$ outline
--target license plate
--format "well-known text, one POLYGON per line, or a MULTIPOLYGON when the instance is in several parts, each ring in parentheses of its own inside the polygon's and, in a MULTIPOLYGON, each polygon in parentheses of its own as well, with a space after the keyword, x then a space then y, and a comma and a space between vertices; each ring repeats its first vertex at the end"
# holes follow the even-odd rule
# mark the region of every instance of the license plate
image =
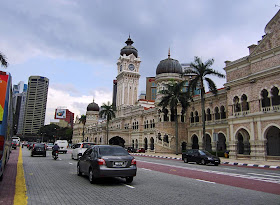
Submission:
POLYGON ((121 167, 125 164, 122 162, 114 162, 114 166, 119 167, 121 167))

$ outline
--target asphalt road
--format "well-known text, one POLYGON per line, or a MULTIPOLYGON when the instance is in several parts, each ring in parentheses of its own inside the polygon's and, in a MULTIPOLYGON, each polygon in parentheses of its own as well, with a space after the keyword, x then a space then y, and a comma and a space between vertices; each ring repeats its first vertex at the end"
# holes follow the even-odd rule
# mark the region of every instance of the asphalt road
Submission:
POLYGON ((126 184, 124 179, 118 178, 100 179, 94 184, 90 184, 88 178, 84 176, 80 177, 76 175, 76 169, 77 161, 71 159, 71 150, 66 154, 60 154, 58 160, 52 159, 50 150, 47 153, 47 157, 31 157, 29 149, 23 148, 23 162, 27 191, 28 201, 28 205, 53 204, 95 204, 99 205, 106 204, 201 204, 224 204, 228 205, 235 204, 267 204, 280 204, 280 194, 273 194, 264 190, 262 191, 256 191, 253 187, 262 186, 280 190, 280 172, 275 170, 248 168, 233 167, 229 166, 205 166, 193 164, 186 164, 181 161, 141 157, 136 157, 138 169, 137 175, 131 184, 126 184), (247 185, 247 188, 241 188, 238 184, 247 185))

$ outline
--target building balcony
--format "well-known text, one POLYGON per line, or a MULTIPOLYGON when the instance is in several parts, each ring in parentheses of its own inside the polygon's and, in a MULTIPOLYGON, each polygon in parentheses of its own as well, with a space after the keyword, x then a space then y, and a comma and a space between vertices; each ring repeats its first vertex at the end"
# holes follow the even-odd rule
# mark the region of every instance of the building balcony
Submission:
POLYGON ((273 105, 275 106, 263 107, 261 108, 263 112, 266 112, 264 113, 269 112, 280 112, 280 105, 273 105))

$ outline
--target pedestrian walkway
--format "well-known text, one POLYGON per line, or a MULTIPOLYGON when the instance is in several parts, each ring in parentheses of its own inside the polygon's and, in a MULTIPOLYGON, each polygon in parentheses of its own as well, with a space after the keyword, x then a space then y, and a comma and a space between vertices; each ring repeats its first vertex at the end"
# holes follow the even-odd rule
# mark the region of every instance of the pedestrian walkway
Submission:
MULTIPOLYGON (((232 159, 228 158, 220 157, 221 161, 221 164, 231 165, 240 166, 256 167, 265 168, 279 169, 280 171, 280 162, 279 160, 271 161, 262 161, 243 159, 232 159)), ((141 156, 151 157, 164 158, 169 159, 182 160, 182 156, 181 154, 175 155, 177 154, 156 153, 152 153, 146 152, 148 153, 132 153, 132 155, 141 156)))
POLYGON ((10 158, 6 166, 3 179, 0 183, 0 205, 13 205, 14 198, 15 192, 15 187, 17 172, 17 167, 19 152, 19 148, 11 151, 10 158))

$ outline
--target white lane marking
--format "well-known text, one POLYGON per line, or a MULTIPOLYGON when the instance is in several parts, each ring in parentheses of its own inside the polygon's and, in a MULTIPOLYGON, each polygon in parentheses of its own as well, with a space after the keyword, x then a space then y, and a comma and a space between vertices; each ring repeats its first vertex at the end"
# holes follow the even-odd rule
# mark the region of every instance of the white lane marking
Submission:
POLYGON ((224 168, 224 169, 229 170, 238 170, 236 169, 228 168, 224 168))
POLYGON ((146 171, 153 171, 151 169, 141 168, 142 169, 146 171))
POLYGON ((280 174, 267 172, 263 172, 266 174, 270 174, 271 175, 272 174, 278 176, 280 176, 280 174))
POLYGON ((187 167, 177 166, 173 165, 169 165, 161 163, 158 163, 146 161, 138 160, 138 161, 147 163, 155 165, 160 165, 175 168, 177 168, 189 170, 198 171, 206 173, 211 173, 220 175, 236 177, 248 179, 260 181, 269 182, 273 183, 280 184, 280 182, 279 180, 266 178, 254 176, 246 175, 243 174, 229 173, 219 171, 205 170, 195 168, 187 167))
POLYGON ((217 184, 214 182, 208 181, 199 179, 195 179, 202 182, 204 182, 213 184, 217 184))
POLYGON ((74 164, 70 162, 69 162, 70 165, 74 164))
POLYGON ((256 175, 265 176, 269 177, 280 178, 280 176, 274 176, 274 174, 272 175, 273 174, 268 175, 264 174, 252 173, 248 173, 246 174, 256 175))
POLYGON ((134 187, 130 185, 124 185, 130 188, 134 189, 136 187, 134 187))

